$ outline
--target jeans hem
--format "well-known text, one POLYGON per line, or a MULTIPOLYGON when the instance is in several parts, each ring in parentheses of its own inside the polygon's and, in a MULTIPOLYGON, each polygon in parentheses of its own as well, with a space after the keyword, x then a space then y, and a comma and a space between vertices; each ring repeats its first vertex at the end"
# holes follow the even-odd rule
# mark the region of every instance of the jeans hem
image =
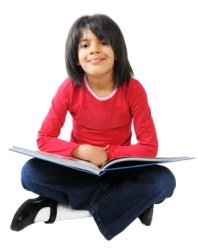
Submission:
POLYGON ((103 236, 104 236, 106 240, 111 240, 113 237, 108 231, 104 225, 103 222, 98 213, 94 207, 90 207, 90 209, 89 210, 95 221, 97 225, 99 230, 103 236))

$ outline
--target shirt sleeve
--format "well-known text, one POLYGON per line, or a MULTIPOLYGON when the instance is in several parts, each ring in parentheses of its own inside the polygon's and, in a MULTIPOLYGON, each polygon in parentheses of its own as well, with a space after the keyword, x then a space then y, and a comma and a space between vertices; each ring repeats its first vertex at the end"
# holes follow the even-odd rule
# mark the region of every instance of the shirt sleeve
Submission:
POLYGON ((55 95, 52 101, 51 106, 44 120, 38 133, 37 143, 38 147, 41 151, 43 151, 60 155, 65 156, 71 157, 72 155, 71 154, 73 150, 77 147, 78 147, 78 144, 64 140, 63 140, 59 138, 58 137, 64 124, 69 107, 70 99, 70 97, 68 89, 72 87, 70 86, 69 85, 67 81, 60 86, 55 95))
POLYGON ((109 147, 108 154, 108 158, 110 159, 118 157, 129 156, 152 157, 156 157, 158 150, 158 140, 155 125, 152 117, 151 112, 148 101, 146 92, 142 85, 137 81, 135 80, 133 87, 129 87, 127 91, 127 99, 130 111, 132 118, 134 129, 137 141, 137 143, 133 145, 113 145, 109 147))

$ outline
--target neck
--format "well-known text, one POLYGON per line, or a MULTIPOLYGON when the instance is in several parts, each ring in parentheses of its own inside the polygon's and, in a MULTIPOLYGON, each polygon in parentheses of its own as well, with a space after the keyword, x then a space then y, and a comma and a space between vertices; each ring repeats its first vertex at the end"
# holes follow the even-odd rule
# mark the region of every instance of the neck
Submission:
POLYGON ((100 97, 104 97, 108 95, 113 91, 114 87, 114 82, 112 77, 107 76, 101 77, 97 77, 87 76, 87 80, 90 87, 95 94, 100 97))

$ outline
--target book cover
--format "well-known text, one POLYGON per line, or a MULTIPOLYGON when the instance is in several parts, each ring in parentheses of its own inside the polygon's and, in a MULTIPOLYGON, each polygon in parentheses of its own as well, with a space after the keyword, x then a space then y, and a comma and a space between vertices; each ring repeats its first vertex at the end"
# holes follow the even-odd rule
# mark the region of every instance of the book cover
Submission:
POLYGON ((106 172, 112 171, 116 171, 120 170, 121 171, 125 169, 129 169, 137 167, 142 167, 159 164, 181 161, 193 159, 194 157, 185 156, 173 157, 132 157, 134 156, 126 157, 121 157, 112 159, 106 162, 101 166, 97 166, 90 162, 74 158, 66 157, 42 151, 28 149, 16 146, 14 146, 8 150, 15 152, 20 153, 25 155, 54 163, 70 168, 96 175, 100 176, 106 172))

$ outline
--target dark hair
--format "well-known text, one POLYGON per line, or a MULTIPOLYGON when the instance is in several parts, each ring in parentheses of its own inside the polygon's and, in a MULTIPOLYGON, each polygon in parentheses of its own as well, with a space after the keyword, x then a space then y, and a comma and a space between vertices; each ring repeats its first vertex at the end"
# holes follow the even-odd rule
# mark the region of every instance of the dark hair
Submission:
POLYGON ((74 83, 80 86, 84 76, 84 72, 81 66, 77 65, 78 59, 78 47, 80 39, 85 28, 89 28, 96 36, 100 40, 104 40, 110 44, 114 52, 115 57, 114 68, 114 80, 117 87, 122 85, 126 82, 127 84, 133 75, 133 71, 128 59, 127 49, 123 35, 120 29, 116 23, 109 17, 105 15, 101 14, 96 14, 91 16, 83 16, 77 19, 72 26, 69 32, 66 43, 65 48, 65 55, 66 67, 68 75, 70 76, 74 83))

